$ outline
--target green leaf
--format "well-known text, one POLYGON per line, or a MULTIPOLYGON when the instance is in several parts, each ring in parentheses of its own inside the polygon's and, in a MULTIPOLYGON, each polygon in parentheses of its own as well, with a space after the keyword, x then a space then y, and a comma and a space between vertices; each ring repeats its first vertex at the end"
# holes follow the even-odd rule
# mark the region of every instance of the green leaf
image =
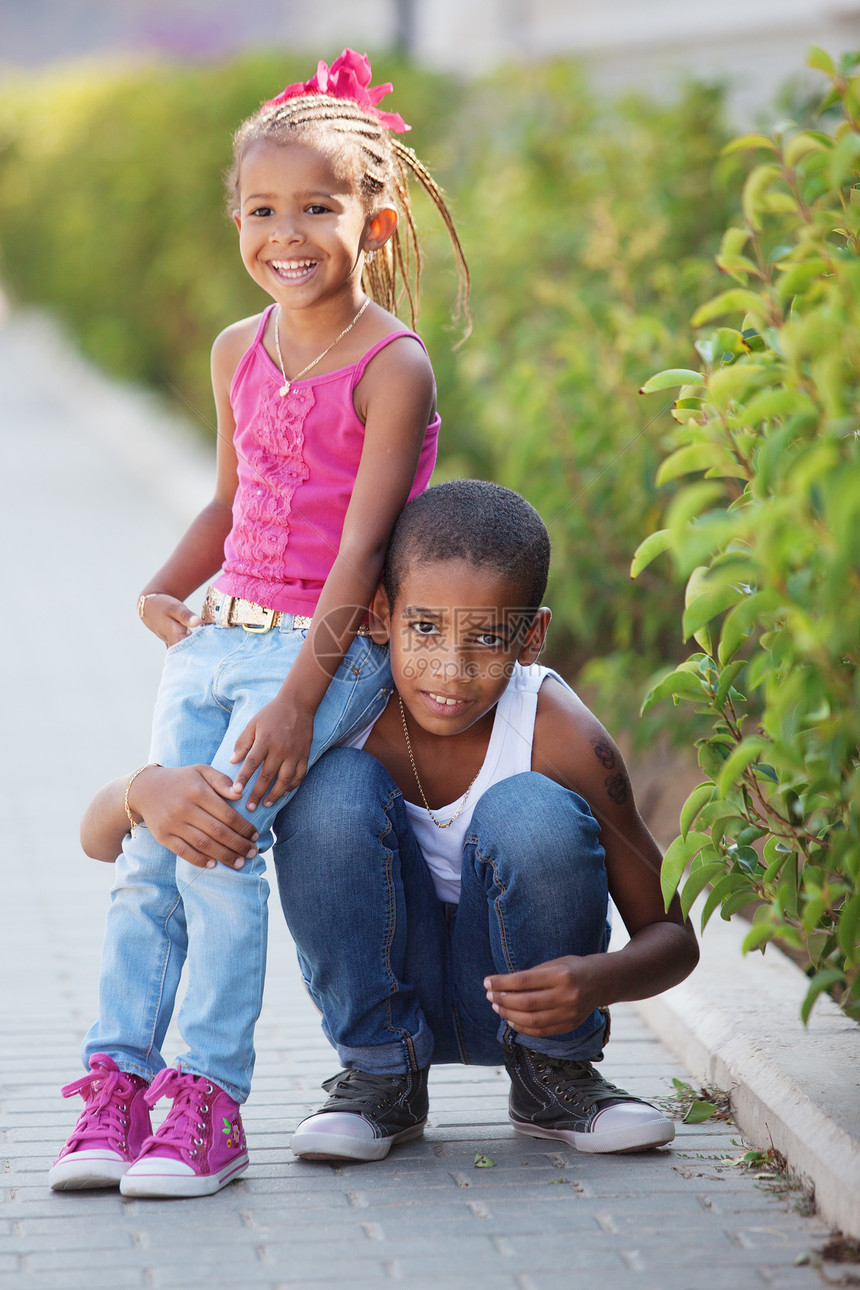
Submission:
POLYGON ((690 828, 701 810, 712 799, 715 787, 713 781, 705 781, 694 789, 685 802, 680 814, 680 824, 681 836, 686 838, 690 828))
POLYGON ((683 837, 678 837, 670 845, 663 858, 661 869, 661 887, 665 908, 668 908, 680 882, 684 871, 689 861, 710 841, 706 833, 692 832, 683 837))
POLYGON ((718 1109, 716 1104, 702 1100, 694 1100, 684 1117, 683 1123, 694 1124, 699 1124, 711 1119, 718 1109))
POLYGON ((820 137, 808 132, 800 132, 791 138, 784 146, 784 157, 786 164, 790 167, 795 167, 802 157, 813 151, 823 151, 833 146, 829 139, 826 144, 822 142, 820 137))
POLYGON ((807 66, 811 68, 822 72, 833 80, 837 75, 837 69, 831 57, 821 48, 813 45, 810 49, 807 58, 807 66))
POLYGON ((630 569, 630 577, 635 578, 659 555, 668 549, 671 543, 671 529, 665 528, 651 534, 641 542, 634 553, 630 569))
POLYGON ((845 979, 845 974, 837 968, 829 968, 819 972, 814 976, 801 1006, 801 1018, 804 1025, 808 1024, 808 1020, 813 1007, 820 994, 834 986, 842 983, 845 979))
POLYGON ((762 316, 765 308, 761 297, 751 291, 737 286, 721 293, 700 307, 692 316, 691 323, 692 327, 699 327, 721 316, 732 313, 754 313, 762 316))
POLYGON ((488 1168, 495 1167, 496 1162, 487 1155, 475 1153, 474 1167, 479 1168, 488 1168))
POLYGON ((708 884, 725 873, 725 866, 722 861, 716 860, 702 865, 691 871, 684 885, 680 898, 682 913, 687 918, 694 902, 708 884))
POLYGON ((654 375, 640 388, 639 393, 646 394, 684 385, 705 386, 705 377, 701 373, 690 369, 676 368, 665 370, 654 375))
POLYGON ((764 148, 772 152, 776 153, 776 145, 773 140, 764 135, 758 134, 751 134, 733 139, 721 149, 721 155, 730 155, 739 151, 755 148, 764 148))
POLYGON ((781 166, 771 163, 767 163, 754 168, 745 181, 742 193, 742 206, 745 217, 753 228, 757 230, 761 227, 761 216, 765 203, 765 199, 774 183, 783 179, 781 166))
POLYGON ((860 891, 846 901, 839 914, 837 929, 837 938, 839 946, 848 963, 853 965, 857 963, 860 946, 858 942, 858 924, 860 924, 860 891))
POLYGON ((710 585, 685 608, 682 623, 683 638, 687 640, 703 626, 736 604, 745 595, 738 587, 731 585, 710 585))
POLYGON ((760 756, 768 747, 768 743, 764 738, 757 736, 752 736, 744 739, 730 755, 722 769, 717 781, 718 790, 721 796, 725 797, 738 782, 742 780, 744 772, 756 758, 760 756))
POLYGON ((773 924, 765 922, 759 922, 753 924, 742 944, 742 952, 745 954, 758 948, 772 940, 777 933, 777 929, 773 924))
POLYGON ((737 660, 725 667, 720 676, 713 706, 722 712, 727 698, 736 678, 746 665, 744 660, 737 660))
POLYGON ((704 905, 701 920, 701 927, 703 931, 715 910, 721 907, 740 887, 750 891, 750 885, 748 879, 742 874, 732 872, 727 874, 714 885, 704 905))

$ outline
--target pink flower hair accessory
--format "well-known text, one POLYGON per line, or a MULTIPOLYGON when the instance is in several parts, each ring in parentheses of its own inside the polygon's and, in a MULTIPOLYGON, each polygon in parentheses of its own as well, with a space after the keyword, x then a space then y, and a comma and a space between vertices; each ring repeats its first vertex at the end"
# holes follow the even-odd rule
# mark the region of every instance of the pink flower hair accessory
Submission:
POLYGON ((371 65, 368 57, 346 48, 330 67, 323 60, 319 61, 315 76, 308 81, 289 85, 277 96, 263 105, 264 110, 277 106, 291 99, 311 95, 325 95, 333 98, 351 100, 361 107, 373 112, 383 125, 397 133, 412 130, 399 114, 380 111, 377 105, 382 98, 393 90, 391 82, 371 87, 371 65))

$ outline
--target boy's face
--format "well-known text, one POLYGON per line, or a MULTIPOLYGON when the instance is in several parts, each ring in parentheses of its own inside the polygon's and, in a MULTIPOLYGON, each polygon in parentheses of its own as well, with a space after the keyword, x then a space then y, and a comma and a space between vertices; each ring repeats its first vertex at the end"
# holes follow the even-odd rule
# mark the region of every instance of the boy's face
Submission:
POLYGON ((421 563, 415 560, 405 573, 394 606, 389 606, 384 590, 378 592, 373 608, 387 628, 394 683, 414 721, 429 733, 445 736, 464 732, 492 710, 504 691, 517 661, 527 664, 536 660, 543 643, 550 616, 548 608, 533 615, 521 608, 522 592, 518 583, 501 572, 460 559, 421 563))

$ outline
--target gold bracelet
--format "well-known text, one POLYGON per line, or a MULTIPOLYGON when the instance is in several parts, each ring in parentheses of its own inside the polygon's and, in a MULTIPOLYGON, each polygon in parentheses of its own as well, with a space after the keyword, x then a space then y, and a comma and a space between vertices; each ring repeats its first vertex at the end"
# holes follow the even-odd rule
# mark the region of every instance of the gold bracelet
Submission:
POLYGON ((139 596, 137 604, 137 610, 141 621, 145 621, 145 605, 147 600, 154 596, 164 594, 159 592, 151 592, 142 594, 139 596))
POLYGON ((132 814, 129 804, 129 793, 132 786, 137 777, 145 770, 153 766, 159 765, 159 763, 147 763, 133 772, 128 781, 126 786, 124 798, 124 808, 130 824, 130 831, 132 838, 136 837, 137 831, 138 823, 132 814))

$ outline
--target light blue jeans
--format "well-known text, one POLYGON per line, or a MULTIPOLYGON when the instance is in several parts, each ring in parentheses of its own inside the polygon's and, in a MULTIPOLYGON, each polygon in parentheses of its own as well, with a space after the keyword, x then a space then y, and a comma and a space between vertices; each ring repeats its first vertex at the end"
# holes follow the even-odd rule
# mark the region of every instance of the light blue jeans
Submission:
MULTIPOLYGON (((159 845, 145 827, 126 837, 117 863, 101 964, 99 1014, 81 1048, 85 1067, 94 1052, 107 1052, 123 1070, 151 1079, 165 1064, 161 1051, 183 965, 188 962, 188 987, 178 1020, 187 1049, 176 1062, 182 1070, 209 1077, 239 1103, 247 1099, 254 1062, 253 1034, 262 1001, 266 953, 268 887, 263 854, 272 844, 272 822, 289 797, 247 813, 248 789, 239 808, 259 830, 258 855, 237 871, 220 864, 211 870, 196 868, 159 845)), ((254 715, 277 694, 307 633, 286 626, 260 635, 240 627, 200 626, 168 651, 156 704, 150 760, 169 767, 206 762, 234 778, 239 766, 229 763, 237 738, 254 715)), ((357 637, 331 682, 316 715, 311 757, 313 764, 327 748, 373 720, 385 704, 391 685, 387 651, 365 637, 357 637)))
POLYGON ((439 901, 397 787, 381 763, 363 751, 341 748, 325 755, 279 820, 275 858, 282 908, 296 944, 307 989, 323 1016, 323 1029, 344 1065, 371 1072, 398 1073, 448 1061, 497 1066, 506 1046, 518 1043, 558 1058, 598 1060, 602 1052, 606 1017, 598 1010, 571 1032, 539 1038, 518 1034, 491 1009, 482 983, 486 975, 522 970, 562 956, 602 953, 607 945, 607 879, 598 823, 582 797, 531 771, 499 781, 477 800, 463 850, 460 905, 439 901))

